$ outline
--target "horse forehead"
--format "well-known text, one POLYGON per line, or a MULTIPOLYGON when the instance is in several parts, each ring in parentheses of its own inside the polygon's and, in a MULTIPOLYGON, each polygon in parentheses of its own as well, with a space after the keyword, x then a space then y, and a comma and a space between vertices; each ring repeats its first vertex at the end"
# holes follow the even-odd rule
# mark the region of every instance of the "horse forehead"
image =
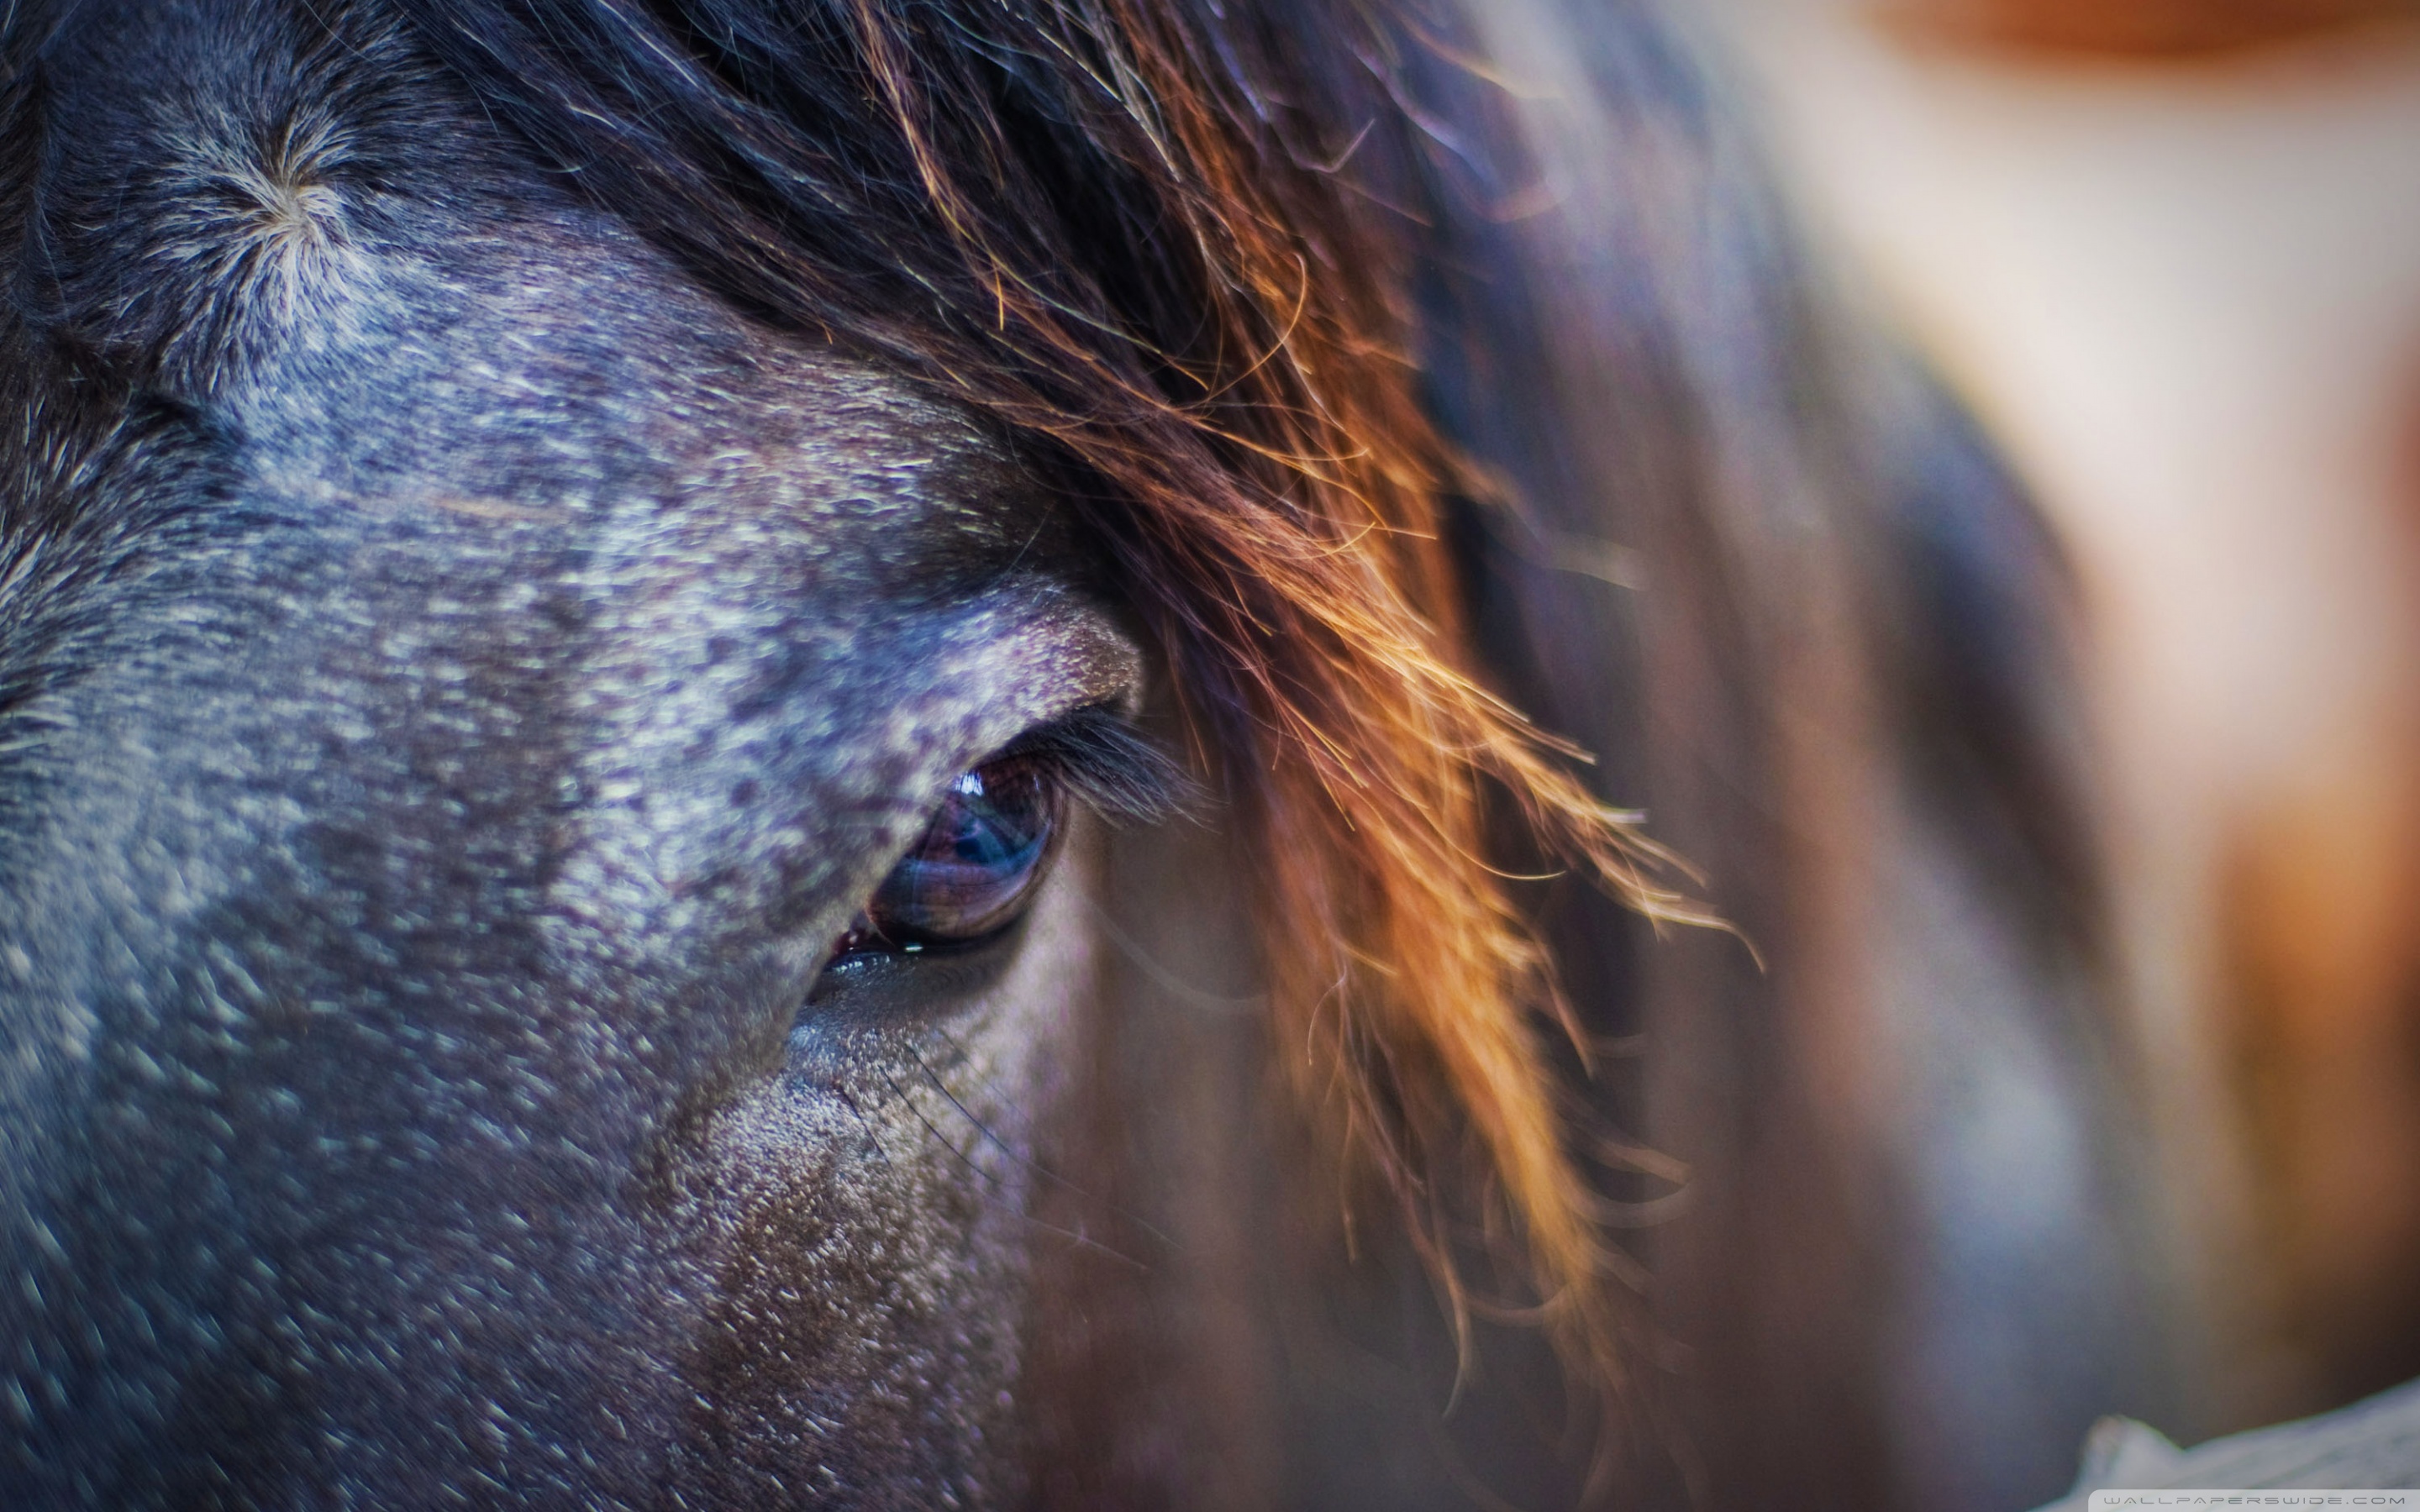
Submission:
POLYGON ((506 201, 473 245, 513 248, 435 268, 410 256, 362 271, 362 362, 343 366, 267 364, 254 378, 242 425, 267 466, 327 493, 420 501, 459 516, 554 519, 577 533, 644 520, 647 534, 676 532, 703 546, 720 530, 740 542, 777 536, 887 560, 940 553, 971 561, 1017 551, 1049 512, 1046 498, 970 413, 922 393, 895 376, 806 339, 754 328, 601 217, 569 214, 534 223, 506 201))
POLYGON ((246 422, 264 478, 345 546, 337 600, 361 596, 379 630, 378 687, 414 687, 468 637, 569 648, 556 666, 623 757, 660 748, 657 787, 686 772, 706 792, 741 765, 842 785, 865 805, 930 785, 920 758, 1007 738, 990 726, 1028 692, 1101 681, 1098 629, 1067 581, 1075 552, 1063 514, 983 426, 876 367, 744 322, 614 227, 576 216, 533 224, 504 204, 510 255, 446 270, 443 302, 422 301, 410 268, 381 319, 413 333, 403 356, 256 402, 263 415, 291 400, 293 423, 246 422))
POLYGON ((95 0, 51 64, 63 110, 78 122, 46 169, 47 215, 60 246, 62 308, 101 348, 131 353, 151 386, 223 417, 254 483, 275 494, 386 507, 407 500, 501 520, 552 514, 577 533, 635 503, 727 517, 735 532, 802 529, 886 556, 939 547, 955 553, 1018 552, 1045 502, 970 413, 809 336, 756 325, 495 129, 448 78, 388 34, 349 38, 345 50, 309 44, 287 0, 95 0))
POLYGON ((1070 561, 1065 525, 1048 497, 970 415, 919 393, 896 377, 799 339, 752 328, 612 225, 577 214, 535 222, 503 204, 493 236, 457 243, 512 249, 436 267, 412 256, 364 272, 362 300, 376 306, 356 363, 265 363, 228 402, 237 409, 252 473, 271 497, 296 501, 310 529, 401 547, 350 557, 359 572, 427 577, 435 558, 480 556, 519 563, 525 580, 571 573, 628 640, 761 659, 806 639, 823 639, 828 668, 876 654, 877 640, 832 634, 912 616, 939 637, 967 616, 949 608, 982 596, 1013 564, 1028 579, 1055 575, 1070 561))

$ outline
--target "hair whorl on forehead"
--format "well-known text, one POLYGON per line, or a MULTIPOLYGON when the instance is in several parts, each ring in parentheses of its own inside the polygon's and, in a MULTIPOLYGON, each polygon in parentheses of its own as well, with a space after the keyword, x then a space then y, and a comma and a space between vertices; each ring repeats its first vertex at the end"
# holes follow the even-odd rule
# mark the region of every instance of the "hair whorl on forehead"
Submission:
POLYGON ((1417 401, 1401 255, 1336 167, 1356 147, 1318 92, 1342 90, 1371 131, 1406 131, 1385 88, 1394 34, 1356 8, 1307 6, 1277 39, 1218 7, 1097 0, 952 5, 896 0, 456 0, 417 17, 426 35, 496 111, 571 166, 588 191, 758 314, 857 346, 992 415, 1058 461, 1171 657, 1189 713, 1227 772, 1261 867, 1276 1044, 1312 1107, 1403 1202, 1415 1240, 1451 1284, 1435 1223, 1441 1184, 1474 1180, 1501 1193, 1566 1357, 1613 1381, 1606 1263, 1540 1040, 1560 1015, 1546 962, 1487 861, 1481 810, 1491 785, 1509 796, 1545 853, 1590 871, 1651 915, 1688 914, 1651 879, 1654 854, 1575 779, 1563 752, 1476 683, 1463 655, 1455 577, 1439 529, 1457 463, 1417 401), (1309 78, 1310 57, 1359 59, 1352 78, 1309 78))

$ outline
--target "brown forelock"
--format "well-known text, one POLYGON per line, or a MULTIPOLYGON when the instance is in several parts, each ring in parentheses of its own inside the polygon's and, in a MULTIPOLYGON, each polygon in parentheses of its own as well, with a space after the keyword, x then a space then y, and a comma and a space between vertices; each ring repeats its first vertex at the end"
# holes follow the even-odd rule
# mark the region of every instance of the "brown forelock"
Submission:
POLYGON ((1573 778, 1565 752, 1476 683, 1466 661, 1455 567, 1440 536, 1442 493, 1459 480, 1453 457, 1418 404, 1398 267, 1319 159, 1342 144, 1295 140, 1220 85, 1232 76, 1173 8, 1112 2, 1088 10, 1116 112, 1089 125, 1149 190, 1162 255, 1187 264, 1202 328, 1178 350, 1160 331, 1133 345, 1138 366, 1106 365, 1079 314, 1056 307, 988 229, 954 155, 935 149, 913 51, 872 3, 854 8, 889 110, 911 141, 931 202, 996 301, 1001 332, 1097 380, 1115 402, 970 385, 985 407, 1063 445, 1115 502, 1096 510, 1130 590, 1176 661, 1180 692, 1255 838, 1276 1046, 1290 1078, 1350 1161, 1384 1183, 1458 1310, 1465 1304, 1438 1213, 1467 1209, 1435 1186, 1474 1179, 1502 1192, 1560 1346, 1586 1375, 1618 1385, 1606 1265, 1538 1038, 1563 1020, 1545 959, 1486 859, 1481 788, 1500 784, 1549 854, 1596 875, 1635 905, 1662 917, 1695 917, 1652 877, 1658 855, 1573 778))

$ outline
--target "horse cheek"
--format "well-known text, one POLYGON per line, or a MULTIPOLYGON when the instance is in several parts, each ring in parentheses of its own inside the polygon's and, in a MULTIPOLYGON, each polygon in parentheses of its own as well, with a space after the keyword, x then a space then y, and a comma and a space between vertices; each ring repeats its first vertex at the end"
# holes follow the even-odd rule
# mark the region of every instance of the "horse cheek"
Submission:
POLYGON ((688 1139, 659 1216, 706 1300, 697 1335, 678 1370, 690 1396, 673 1479, 693 1504, 765 1504, 769 1499, 834 1497, 867 1508, 1013 1505, 1021 1495, 1023 1322, 1039 1247, 1070 1242, 1029 1214, 1036 1191, 1054 1180, 1034 1159, 1035 1135, 1068 1089, 1061 1073, 1095 1003, 1097 835, 1073 835, 1006 975, 973 1000, 917 1024, 876 1027, 739 1090, 688 1139))

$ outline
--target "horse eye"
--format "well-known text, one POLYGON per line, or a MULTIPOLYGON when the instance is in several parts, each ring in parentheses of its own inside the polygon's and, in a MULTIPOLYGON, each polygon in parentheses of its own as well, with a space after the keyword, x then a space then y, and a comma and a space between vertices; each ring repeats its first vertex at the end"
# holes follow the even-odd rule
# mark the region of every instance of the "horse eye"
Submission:
POLYGON ((1060 824, 1062 787, 1044 763, 1010 755, 963 773, 952 783, 930 825, 882 883, 862 913, 835 948, 834 958, 882 953, 908 953, 987 940, 1016 920, 1041 877, 1060 824))

